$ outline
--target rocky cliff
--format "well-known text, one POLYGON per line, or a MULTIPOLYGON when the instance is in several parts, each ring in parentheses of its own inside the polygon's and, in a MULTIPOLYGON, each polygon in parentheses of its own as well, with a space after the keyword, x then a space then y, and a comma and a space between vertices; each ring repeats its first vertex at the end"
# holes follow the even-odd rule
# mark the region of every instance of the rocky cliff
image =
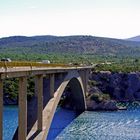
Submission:
POLYGON ((92 72, 89 79, 89 96, 87 99, 87 105, 89 110, 117 110, 116 101, 121 102, 127 102, 140 101, 140 72, 123 73, 121 72, 116 73, 112 73, 109 71, 102 71, 98 72, 92 72))

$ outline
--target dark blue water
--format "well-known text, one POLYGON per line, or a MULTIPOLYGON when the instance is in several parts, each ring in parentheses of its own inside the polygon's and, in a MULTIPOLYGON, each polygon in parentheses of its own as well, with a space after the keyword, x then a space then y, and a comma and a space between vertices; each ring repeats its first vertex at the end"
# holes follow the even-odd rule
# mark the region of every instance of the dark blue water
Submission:
POLYGON ((86 111, 83 113, 71 123, 68 127, 64 129, 56 139, 59 140, 104 140, 140 140, 140 106, 129 106, 129 109, 124 111, 106 112, 90 112, 86 111))
MULTIPOLYGON (((131 105, 128 109, 129 110, 110 112, 90 112, 86 111, 81 114, 80 116, 75 119, 74 119, 77 114, 74 112, 66 110, 60 109, 60 108, 56 111, 51 128, 49 133, 48 140, 58 139, 59 140, 111 140, 140 140, 140 106, 135 105, 131 105)), ((13 133, 15 130, 17 126, 17 120, 18 114, 17 116, 18 111, 17 107, 5 107, 4 110, 4 140, 11 140, 12 138, 13 133)))
POLYGON ((77 112, 69 110, 68 110, 61 108, 57 108, 57 110, 54 116, 49 132, 47 140, 54 140, 59 133, 74 120, 77 116, 77 112))

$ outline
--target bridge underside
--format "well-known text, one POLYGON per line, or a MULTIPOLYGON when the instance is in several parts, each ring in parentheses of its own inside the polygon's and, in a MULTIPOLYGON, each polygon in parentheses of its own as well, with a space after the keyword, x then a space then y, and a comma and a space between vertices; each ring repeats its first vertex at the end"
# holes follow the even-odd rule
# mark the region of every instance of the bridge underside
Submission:
POLYGON ((82 89, 80 83, 77 78, 72 78, 69 82, 62 96, 64 96, 64 100, 62 104, 62 106, 64 106, 66 108, 79 111, 84 111, 85 109, 85 102, 83 94, 84 96, 84 94, 82 89))

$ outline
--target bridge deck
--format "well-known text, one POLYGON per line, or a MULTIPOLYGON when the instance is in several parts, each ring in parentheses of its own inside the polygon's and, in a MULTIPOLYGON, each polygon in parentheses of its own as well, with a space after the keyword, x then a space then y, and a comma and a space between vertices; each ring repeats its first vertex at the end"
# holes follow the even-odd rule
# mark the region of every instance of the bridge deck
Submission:
POLYGON ((45 64, 33 62, 25 62, 27 63, 23 62, 0 62, 0 79, 10 78, 19 77, 28 76, 32 76, 42 74, 60 73, 67 72, 70 70, 77 70, 90 69, 94 66, 76 66, 61 64, 45 64))

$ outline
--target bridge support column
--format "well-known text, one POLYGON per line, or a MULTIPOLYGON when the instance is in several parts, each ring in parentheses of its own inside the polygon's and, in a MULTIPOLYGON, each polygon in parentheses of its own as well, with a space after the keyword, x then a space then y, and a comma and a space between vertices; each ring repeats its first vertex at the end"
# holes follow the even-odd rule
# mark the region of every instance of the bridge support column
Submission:
POLYGON ((0 80, 0 140, 2 140, 3 136, 3 82, 4 81, 0 80))
POLYGON ((26 140, 27 132, 27 79, 26 77, 22 77, 20 78, 19 79, 19 118, 18 116, 19 120, 19 124, 18 135, 18 139, 21 140, 26 140))
POLYGON ((59 75, 59 79, 62 80, 63 78, 63 73, 60 73, 59 75))
POLYGON ((85 96, 89 95, 88 94, 87 89, 89 74, 89 71, 87 70, 81 70, 83 71, 79 71, 79 73, 83 83, 83 85, 85 96))
POLYGON ((85 89, 86 94, 85 94, 87 97, 88 93, 88 88, 87 90, 88 84, 89 74, 89 70, 85 70, 85 75, 84 73, 85 79, 85 86, 86 84, 85 89))
POLYGON ((55 81, 54 77, 55 78, 54 74, 50 74, 50 97, 52 98, 54 95, 54 79, 55 81))
POLYGON ((37 114, 37 118, 38 122, 37 125, 37 129, 38 131, 42 131, 43 121, 43 117, 42 119, 43 113, 43 75, 37 75, 35 78, 36 81, 35 82, 36 85, 35 86, 36 89, 35 89, 38 100, 37 114))

